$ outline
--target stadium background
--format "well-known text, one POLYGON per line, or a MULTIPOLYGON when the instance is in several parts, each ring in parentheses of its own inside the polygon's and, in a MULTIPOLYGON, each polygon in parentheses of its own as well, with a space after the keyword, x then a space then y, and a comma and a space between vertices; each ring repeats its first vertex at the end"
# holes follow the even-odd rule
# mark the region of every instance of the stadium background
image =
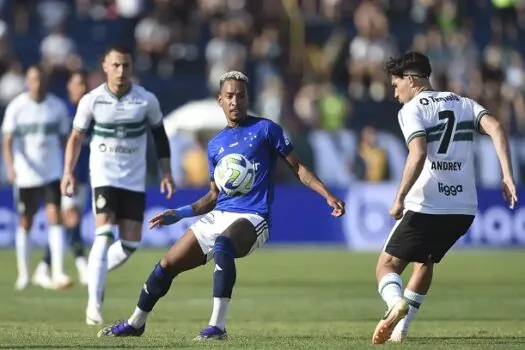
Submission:
MULTIPOLYGON (((388 80, 380 70, 385 58, 412 48, 425 52, 432 60, 434 71, 432 78, 436 88, 451 90, 477 99, 500 118, 511 135, 517 182, 521 183, 525 175, 525 99, 525 73, 523 59, 525 48, 525 2, 509 0, 386 0, 382 1, 332 0, 273 0, 257 1, 235 0, 155 0, 76 1, 42 0, 0 1, 0 104, 2 109, 18 93, 24 89, 24 71, 31 64, 42 62, 51 74, 50 90, 65 99, 67 72, 79 68, 88 70, 90 89, 104 81, 99 66, 101 55, 109 44, 126 44, 134 50, 135 80, 156 94, 163 110, 172 148, 174 173, 180 190, 170 204, 158 194, 155 158, 150 147, 148 217, 158 210, 193 201, 202 193, 207 181, 205 141, 226 123, 214 100, 220 74, 233 69, 244 71, 249 75, 253 112, 277 121, 284 127, 302 158, 348 203, 348 213, 343 220, 332 220, 322 199, 299 185, 286 169, 280 168, 271 243, 300 243, 345 245, 353 249, 379 249, 391 226, 388 209, 401 173, 406 152, 397 123, 398 104, 394 101, 388 80)), ((473 229, 458 246, 505 246, 525 244, 525 212, 520 206, 513 212, 507 210, 498 191, 500 175, 499 166, 489 139, 480 137, 476 153, 477 179, 480 189, 480 209, 473 229)), ((11 193, 2 164, 0 171, 0 246, 13 245, 16 221, 11 193)), ((163 234, 146 232, 144 245, 163 246, 172 243, 194 219, 164 230, 163 234)), ((45 217, 39 212, 31 237, 40 245, 47 240, 45 217)), ((89 206, 85 212, 82 233, 88 242, 92 240, 93 222, 89 206)))

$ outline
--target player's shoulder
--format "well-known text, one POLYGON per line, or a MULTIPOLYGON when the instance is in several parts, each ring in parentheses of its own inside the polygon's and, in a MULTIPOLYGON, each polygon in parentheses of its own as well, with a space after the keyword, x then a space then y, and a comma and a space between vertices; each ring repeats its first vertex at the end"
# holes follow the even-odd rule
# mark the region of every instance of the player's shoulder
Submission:
POLYGON ((27 91, 23 91, 25 92, 22 92, 16 96, 9 102, 8 106, 12 107, 10 108, 17 107, 21 107, 30 99, 29 94, 27 91))
POLYGON ((132 93, 133 97, 140 98, 145 100, 149 102, 158 100, 155 94, 144 87, 140 85, 136 84, 132 84, 132 93))

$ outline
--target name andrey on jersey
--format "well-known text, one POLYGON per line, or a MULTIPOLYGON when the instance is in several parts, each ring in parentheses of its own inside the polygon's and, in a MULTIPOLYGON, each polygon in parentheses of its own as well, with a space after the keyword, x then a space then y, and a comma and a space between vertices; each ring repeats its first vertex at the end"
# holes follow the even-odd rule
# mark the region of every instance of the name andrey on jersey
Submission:
POLYGON ((432 161, 431 170, 452 171, 461 171, 462 166, 462 162, 452 161, 432 161))
POLYGON ((460 101, 460 99, 457 95, 451 94, 443 97, 436 97, 430 96, 427 98, 422 98, 418 101, 423 105, 427 105, 431 102, 439 102, 456 101, 460 101))

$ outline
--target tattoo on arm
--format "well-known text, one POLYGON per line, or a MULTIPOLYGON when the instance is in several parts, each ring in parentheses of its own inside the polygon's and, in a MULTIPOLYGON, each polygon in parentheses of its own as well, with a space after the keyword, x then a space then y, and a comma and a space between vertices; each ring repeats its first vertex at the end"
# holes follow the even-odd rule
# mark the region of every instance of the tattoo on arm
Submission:
POLYGON ((207 194, 202 197, 191 205, 193 210, 194 215, 196 216, 205 214, 211 211, 215 208, 217 202, 218 194, 211 190, 207 193, 207 194))
POLYGON ((170 175, 172 174, 170 158, 163 158, 159 159, 159 165, 163 176, 164 175, 170 175))

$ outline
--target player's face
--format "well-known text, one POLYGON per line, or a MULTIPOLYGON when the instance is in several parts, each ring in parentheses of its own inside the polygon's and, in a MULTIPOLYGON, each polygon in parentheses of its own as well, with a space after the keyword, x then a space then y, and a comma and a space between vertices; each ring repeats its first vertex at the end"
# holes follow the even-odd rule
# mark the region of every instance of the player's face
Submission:
POLYGON ((231 80, 224 82, 219 95, 218 101, 229 121, 236 122, 240 121, 246 116, 248 104, 248 95, 246 85, 244 82, 240 81, 231 80))
POLYGON ((410 77, 404 76, 406 77, 400 77, 392 76, 391 81, 392 86, 394 90, 394 96, 400 103, 404 104, 410 101, 411 97, 411 87, 412 86, 410 77))
POLYGON ((131 59, 130 55, 121 53, 114 51, 109 52, 104 59, 103 66, 104 71, 107 77, 108 83, 113 84, 119 86, 128 85, 132 74, 131 59))
POLYGON ((68 83, 68 93, 71 101, 75 103, 79 103, 78 102, 81 98, 87 91, 87 83, 84 78, 81 74, 74 74, 70 79, 68 83))
POLYGON ((45 87, 45 79, 42 74, 38 69, 34 68, 30 68, 27 73, 26 77, 26 81, 27 87, 30 93, 33 94, 40 94, 44 91, 45 87))

